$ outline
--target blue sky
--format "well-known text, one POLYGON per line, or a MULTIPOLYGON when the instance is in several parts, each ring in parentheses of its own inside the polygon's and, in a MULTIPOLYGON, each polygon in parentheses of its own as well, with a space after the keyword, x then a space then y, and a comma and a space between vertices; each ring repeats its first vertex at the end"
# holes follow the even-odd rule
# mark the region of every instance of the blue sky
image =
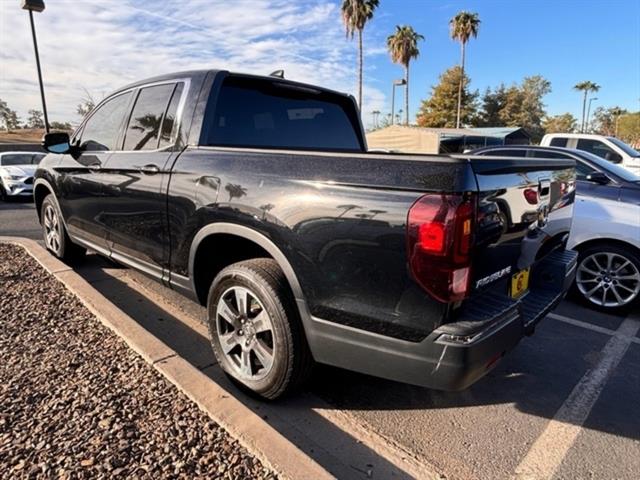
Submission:
MULTIPOLYGON (((46 11, 35 15, 51 120, 79 121, 74 108, 87 91, 98 100, 112 90, 131 81, 163 73, 194 68, 220 68, 266 74, 278 68, 285 68, 286 77, 356 93, 356 42, 346 41, 340 17, 339 0, 169 0, 109 0, 97 1, 46 0, 46 11)), ((618 105, 633 110, 640 109, 640 2, 628 0, 483 1, 381 0, 374 19, 365 30, 365 54, 364 121, 369 122, 371 110, 390 111, 391 79, 400 77, 403 69, 391 63, 385 47, 386 38, 397 24, 410 24, 427 39, 420 45, 421 57, 412 64, 411 116, 442 72, 459 61, 459 45, 449 38, 448 20, 462 9, 478 12, 482 21, 479 37, 468 45, 467 68, 474 90, 519 81, 525 76, 539 74, 551 81, 553 90, 545 99, 550 114, 570 112, 579 117, 582 98, 570 87, 582 80, 592 80, 603 86, 593 107, 618 105)), ((40 108, 28 19, 18 0, 0 0, 0 96, 25 119, 30 108, 40 108)), ((401 91, 396 104, 401 104, 401 91)))

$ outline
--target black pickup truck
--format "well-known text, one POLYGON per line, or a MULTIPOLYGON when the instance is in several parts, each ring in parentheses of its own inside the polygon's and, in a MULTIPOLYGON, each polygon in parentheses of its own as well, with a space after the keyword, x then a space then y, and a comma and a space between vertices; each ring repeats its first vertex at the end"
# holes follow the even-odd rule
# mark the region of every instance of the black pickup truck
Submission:
POLYGON ((49 153, 37 169, 34 194, 47 248, 61 259, 72 260, 90 249, 143 272, 207 306, 212 346, 219 363, 232 380, 266 398, 276 398, 302 382, 315 361, 426 387, 451 390, 464 389, 486 373, 562 299, 574 276, 576 253, 564 249, 571 224, 575 187, 573 160, 369 153, 357 106, 350 95, 278 78, 213 71, 191 71, 149 79, 120 89, 96 106, 73 135, 51 133, 42 142, 49 153))

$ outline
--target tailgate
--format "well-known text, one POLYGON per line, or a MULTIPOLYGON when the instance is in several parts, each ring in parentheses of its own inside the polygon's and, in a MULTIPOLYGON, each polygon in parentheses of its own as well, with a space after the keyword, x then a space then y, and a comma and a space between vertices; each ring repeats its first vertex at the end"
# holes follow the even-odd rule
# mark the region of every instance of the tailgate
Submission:
POLYGON ((518 281, 518 272, 525 272, 520 274, 520 280, 533 263, 559 248, 563 249, 571 226, 575 193, 575 162, 571 160, 485 157, 469 157, 478 185, 478 212, 476 222, 476 234, 472 270, 472 292, 491 288, 505 290, 512 288, 512 281, 518 281))

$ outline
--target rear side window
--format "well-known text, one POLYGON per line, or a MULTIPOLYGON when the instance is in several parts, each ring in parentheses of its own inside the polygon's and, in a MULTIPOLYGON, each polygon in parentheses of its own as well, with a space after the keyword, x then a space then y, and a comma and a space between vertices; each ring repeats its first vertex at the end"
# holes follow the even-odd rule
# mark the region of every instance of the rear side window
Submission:
POLYGON ((526 157, 527 151, 526 149, 498 149, 494 150, 490 150, 482 153, 483 155, 501 157, 526 157))
POLYGON ((178 83, 174 91, 162 124, 161 134, 159 148, 169 146, 174 144, 177 136, 178 121, 177 120, 178 109, 184 87, 184 83, 178 83))
POLYGON ((561 147, 566 147, 568 139, 563 137, 553 137, 550 142, 550 146, 561 147))
POLYGON ((103 103, 88 120, 83 129, 81 137, 81 143, 86 151, 98 151, 113 150, 117 148, 117 141, 120 135, 123 122, 132 93, 128 92, 112 98, 103 103))
POLYGON ((356 113, 350 100, 345 97, 309 88, 300 88, 284 83, 250 79, 239 77, 227 77, 222 86, 217 102, 206 144, 224 146, 278 148, 349 151, 363 151, 358 135, 359 127, 356 118, 350 118, 356 113))
POLYGON ((176 85, 174 84, 162 84, 141 89, 137 98, 127 127, 123 150, 153 150, 158 148, 158 143, 161 125, 166 110, 176 85))

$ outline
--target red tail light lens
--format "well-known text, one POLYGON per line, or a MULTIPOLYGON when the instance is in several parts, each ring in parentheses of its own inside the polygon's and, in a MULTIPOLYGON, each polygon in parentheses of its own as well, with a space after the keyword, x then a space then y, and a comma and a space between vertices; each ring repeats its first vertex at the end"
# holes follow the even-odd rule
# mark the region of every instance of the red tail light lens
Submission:
POLYGON ((470 255, 473 243, 475 197, 471 195, 427 194, 416 201, 409 211, 407 225, 407 250, 410 269, 415 280, 431 295, 442 302, 451 302, 463 300, 469 294, 471 262, 470 255))
POLYGON ((523 193, 525 198, 528 203, 532 205, 536 205, 537 204, 539 199, 538 196, 538 191, 534 189, 528 188, 523 191, 523 193))

